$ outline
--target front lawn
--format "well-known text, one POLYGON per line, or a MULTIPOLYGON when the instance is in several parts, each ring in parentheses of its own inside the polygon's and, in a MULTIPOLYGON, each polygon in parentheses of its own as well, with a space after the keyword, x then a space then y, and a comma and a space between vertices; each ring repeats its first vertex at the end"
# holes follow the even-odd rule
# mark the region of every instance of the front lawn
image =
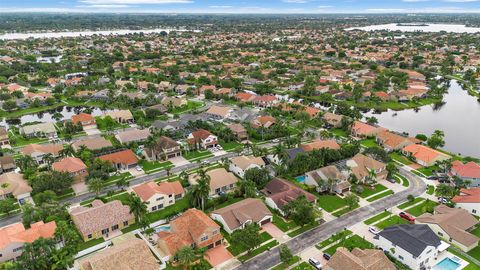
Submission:
POLYGON ((270 269, 273 270, 281 270, 288 269, 288 267, 300 261, 302 259, 298 256, 294 256, 290 261, 282 263, 270 269))
POLYGON ((413 202, 408 201, 399 205, 398 208, 400 209, 404 209, 416 204, 426 199, 420 197, 416 197, 413 201, 413 202))
MULTIPOLYGON (((241 246, 235 245, 235 244, 231 242, 231 239, 229 234, 223 231, 222 232, 224 233, 222 233, 229 243, 229 245, 227 248, 228 251, 234 256, 236 256, 246 251, 246 249, 241 246)), ((262 232, 260 235, 262 242, 263 243, 273 238, 266 232, 262 232)))
POLYGON ((289 233, 288 232, 288 236, 292 237, 292 238, 296 236, 314 228, 318 226, 319 224, 316 220, 315 222, 311 224, 307 224, 302 227, 299 228, 289 233))
POLYGON ((306 262, 303 262, 301 263, 295 267, 291 268, 291 270, 315 270, 315 268, 306 262))
POLYGON ((188 111, 194 110, 203 106, 204 104, 201 102, 197 102, 188 100, 186 105, 179 107, 172 108, 169 112, 173 114, 179 114, 184 113, 188 111))
POLYGON ((340 137, 348 137, 347 133, 345 133, 347 132, 341 129, 332 129, 329 131, 335 135, 335 136, 340 137))
POLYGON ((377 184, 373 186, 373 189, 370 189, 372 188, 368 186, 364 186, 364 189, 362 193, 358 194, 360 197, 365 198, 377 193, 388 189, 384 186, 380 184, 377 184))
POLYGON ((479 237, 480 237, 480 225, 476 225, 478 226, 473 230, 470 232, 473 234, 479 237))
POLYGON ((347 204, 344 199, 336 195, 322 195, 317 197, 318 204, 321 208, 330 213, 343 207, 347 206, 347 204))
POLYGON ((194 150, 196 151, 189 151, 184 154, 183 157, 188 160, 191 161, 199 160, 204 159, 210 157, 214 156, 213 155, 210 151, 200 151, 194 150))
POLYGON ((343 230, 333 235, 329 238, 316 245, 316 248, 320 250, 321 250, 325 247, 347 236, 352 234, 353 233, 349 230, 343 230))
POLYGON ((428 185, 428 188, 426 192, 427 194, 432 195, 434 194, 435 187, 432 185, 428 185))
POLYGON ((278 245, 279 244, 278 241, 274 240, 252 251, 248 254, 243 255, 238 258, 241 262, 244 262, 266 251, 278 245))
POLYGON ((366 249, 370 249, 374 248, 374 245, 361 237, 357 235, 352 235, 352 236, 337 244, 325 250, 324 252, 333 255, 336 251, 338 247, 344 247, 351 251, 352 249, 356 247, 362 249, 362 250, 366 249))
POLYGON ((439 167, 437 166, 432 166, 428 167, 425 167, 417 169, 417 171, 418 171, 424 175, 428 177, 428 176, 432 176, 434 172, 435 171, 439 170, 439 167))
POLYGON ((169 161, 161 162, 155 161, 151 161, 141 160, 139 163, 140 165, 147 174, 150 173, 155 172, 169 168, 171 168, 175 166, 169 161))
MULTIPOLYGON (((287 221, 285 220, 280 216, 274 213, 273 215, 273 219, 272 223, 284 232, 286 232, 298 226, 292 221, 287 221)), ((272 212, 273 214, 273 211, 272 212)))
POLYGON ((347 207, 344 208, 340 210, 333 213, 333 214, 335 217, 339 217, 358 208, 359 206, 359 204, 357 204, 357 205, 351 208, 347 207))
POLYGON ((411 214, 412 215, 417 217, 426 212, 430 209, 434 209, 432 208, 436 206, 439 204, 433 201, 427 200, 422 203, 420 203, 420 204, 408 209, 407 212, 411 214))
POLYGON ((235 141, 228 142, 220 141, 220 145, 222 146, 223 150, 228 151, 233 151, 237 149, 238 148, 243 147, 243 144, 239 143, 235 141))
POLYGON ((372 202, 380 199, 393 194, 395 193, 391 190, 389 190, 387 191, 374 196, 367 199, 368 202, 372 202))
POLYGON ((375 227, 380 228, 378 229, 383 229, 387 227, 389 227, 393 225, 406 224, 408 224, 408 221, 396 215, 394 215, 376 224, 375 223, 375 227))
POLYGON ((382 219, 387 217, 387 216, 391 215, 391 212, 387 211, 385 211, 368 219, 363 222, 367 225, 370 225, 382 219))

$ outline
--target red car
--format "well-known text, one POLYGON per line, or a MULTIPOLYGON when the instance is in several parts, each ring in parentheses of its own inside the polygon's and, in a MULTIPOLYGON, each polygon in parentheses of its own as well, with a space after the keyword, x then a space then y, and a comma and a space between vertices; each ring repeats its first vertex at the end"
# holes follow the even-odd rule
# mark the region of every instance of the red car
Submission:
POLYGON ((402 218, 408 221, 409 221, 410 224, 414 224, 415 222, 415 218, 409 215, 404 212, 400 212, 399 215, 402 218))

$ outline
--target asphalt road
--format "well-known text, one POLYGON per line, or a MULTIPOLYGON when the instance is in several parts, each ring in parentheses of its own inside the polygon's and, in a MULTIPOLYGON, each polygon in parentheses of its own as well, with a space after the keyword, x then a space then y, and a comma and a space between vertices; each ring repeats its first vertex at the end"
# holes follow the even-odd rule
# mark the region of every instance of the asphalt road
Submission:
MULTIPOLYGON (((367 218, 399 204, 407 200, 407 195, 420 196, 426 189, 426 185, 421 178, 412 173, 400 168, 400 173, 407 178, 410 182, 409 188, 401 192, 392 195, 372 203, 372 204, 357 209, 336 219, 321 225, 286 242, 293 254, 297 254, 306 249, 318 243, 327 239, 332 235, 342 230, 366 219, 367 218)), ((268 269, 280 263, 279 252, 277 247, 256 257, 237 267, 236 269, 263 269, 268 269)))

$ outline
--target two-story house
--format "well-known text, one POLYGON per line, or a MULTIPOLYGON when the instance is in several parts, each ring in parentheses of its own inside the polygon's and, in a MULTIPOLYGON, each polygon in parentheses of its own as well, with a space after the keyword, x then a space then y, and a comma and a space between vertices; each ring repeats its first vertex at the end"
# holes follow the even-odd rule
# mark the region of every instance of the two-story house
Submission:
POLYGON ((44 157, 48 155, 55 159, 59 157, 60 155, 61 150, 63 150, 63 145, 59 144, 29 144, 22 149, 21 152, 24 156, 29 156, 40 165, 45 164, 45 162, 44 157))
MULTIPOLYGON (((229 172, 223 168, 218 168, 211 170, 207 171, 206 174, 210 180, 209 187, 210 185, 210 191, 209 195, 214 196, 221 193, 225 193, 233 190, 236 186, 238 179, 233 173, 229 172)), ((188 180, 190 185, 196 185, 200 179, 200 175, 196 173, 190 175, 188 180)))
POLYGON ((157 247, 162 257, 165 261, 172 260, 177 252, 179 250, 183 247, 188 246, 210 249, 223 244, 223 237, 220 231, 221 227, 206 215, 206 214, 199 210, 193 208, 186 211, 180 216, 170 222, 170 230, 162 231, 157 234, 158 238, 157 247))
POLYGON ((414 270, 418 270, 427 269, 428 265, 435 264, 435 258, 437 258, 442 251, 446 250, 450 246, 446 243, 441 241, 437 235, 426 225, 413 224, 404 224, 387 227, 374 237, 374 244, 382 249, 399 261, 414 270))
POLYGON ((8 134, 8 132, 6 128, 2 127, 0 127, 0 147, 5 146, 11 145, 10 144, 8 134))
POLYGON ((175 202, 183 198, 185 194, 185 191, 179 181, 170 182, 166 182, 156 183, 152 181, 133 187, 132 186, 132 190, 142 201, 147 203, 149 213, 154 211, 161 210, 171 205, 175 204, 175 202))
POLYGON ((165 136, 161 136, 156 140, 154 145, 150 147, 145 148, 145 152, 150 160, 166 160, 172 158, 178 157, 182 155, 181 150, 181 145, 174 140, 170 138, 165 136))
POLYGON ((204 129, 198 129, 188 135, 187 140, 188 144, 189 144, 191 149, 206 149, 216 147, 218 144, 218 137, 210 132, 204 129))
POLYGON ((359 153, 345 163, 350 169, 352 174, 361 182, 366 182, 364 183, 386 180, 388 172, 386 169, 386 164, 382 162, 376 160, 372 158, 359 153))
POLYGON ((244 177, 246 171, 253 168, 263 168, 265 165, 265 163, 261 157, 247 156, 239 156, 235 157, 232 157, 230 161, 229 170, 230 171, 242 178, 244 177))
POLYGON ((121 230, 126 227, 135 223, 135 217, 131 214, 128 206, 124 205, 118 200, 116 200, 106 203, 99 200, 95 200, 91 203, 91 207, 79 206, 70 210, 70 215, 76 227, 80 233, 84 241, 86 241, 103 237, 107 238, 112 234, 121 233, 121 230))

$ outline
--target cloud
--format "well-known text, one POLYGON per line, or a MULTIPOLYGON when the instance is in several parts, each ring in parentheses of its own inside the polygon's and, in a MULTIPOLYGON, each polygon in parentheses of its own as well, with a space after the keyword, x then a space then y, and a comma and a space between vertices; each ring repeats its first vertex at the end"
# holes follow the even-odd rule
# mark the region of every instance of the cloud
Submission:
POLYGON ((209 8, 222 9, 232 8, 234 6, 224 5, 211 5, 213 6, 209 6, 209 8))
POLYGON ((282 0, 283 2, 288 3, 294 3, 301 4, 310 2, 310 0, 282 0))
POLYGON ((480 0, 444 0, 444 2, 457 3, 466 3, 477 2, 480 0))
POLYGON ((427 2, 431 0, 402 0, 402 2, 410 3, 423 2, 427 2))
POLYGON ((133 6, 122 4, 103 4, 94 4, 92 5, 78 5, 75 7, 84 8, 128 8, 133 7, 133 6))
POLYGON ((86 4, 99 5, 114 5, 121 4, 119 5, 127 4, 125 5, 136 4, 174 4, 181 3, 179 4, 186 3, 193 3, 193 1, 191 0, 80 0, 79 2, 86 4))

